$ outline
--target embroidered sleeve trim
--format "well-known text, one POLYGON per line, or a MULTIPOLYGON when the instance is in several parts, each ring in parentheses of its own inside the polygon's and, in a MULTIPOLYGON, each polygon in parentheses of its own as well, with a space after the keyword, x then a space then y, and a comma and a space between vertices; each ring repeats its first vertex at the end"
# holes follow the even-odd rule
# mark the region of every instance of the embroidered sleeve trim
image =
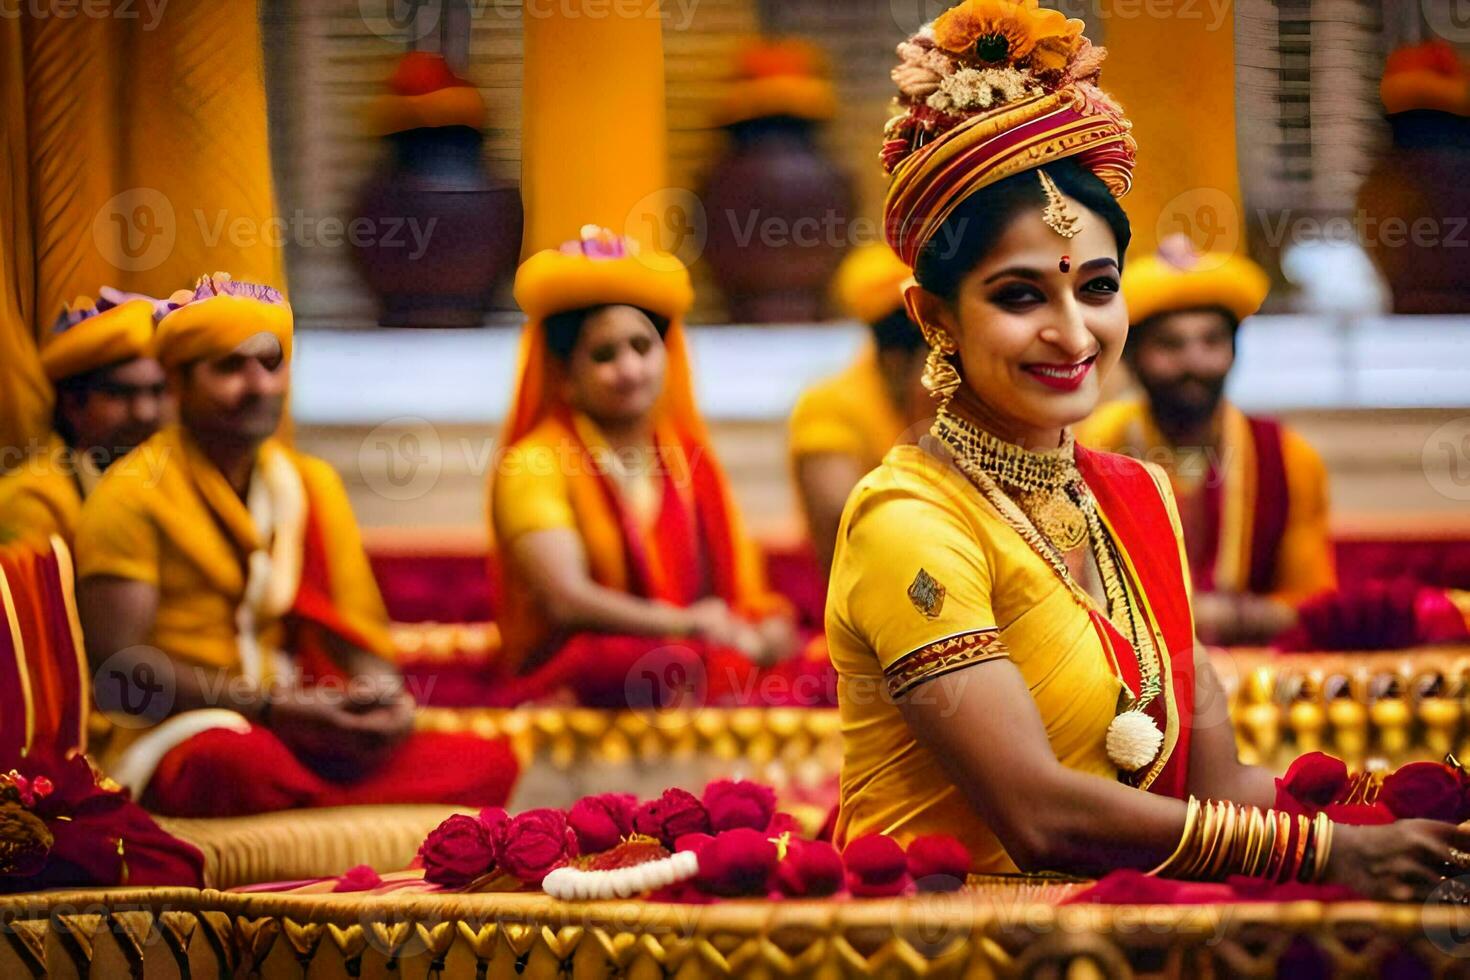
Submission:
POLYGON ((949 672, 977 663, 1008 656, 1008 652, 995 626, 957 634, 934 641, 901 657, 884 671, 890 697, 898 698, 922 683, 949 672))

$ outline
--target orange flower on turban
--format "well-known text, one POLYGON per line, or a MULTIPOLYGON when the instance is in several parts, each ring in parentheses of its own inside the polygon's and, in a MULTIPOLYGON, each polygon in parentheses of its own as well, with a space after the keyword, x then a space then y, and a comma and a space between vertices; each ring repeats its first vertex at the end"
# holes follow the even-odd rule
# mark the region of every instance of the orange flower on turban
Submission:
POLYGON ((1063 67, 1080 42, 1083 25, 1081 21, 1069 19, 1057 11, 1039 8, 1038 0, 966 0, 938 17, 933 24, 935 45, 957 55, 970 55, 982 63, 1018 62, 1039 49, 1044 52, 1046 64, 1039 67, 1054 69, 1063 67))

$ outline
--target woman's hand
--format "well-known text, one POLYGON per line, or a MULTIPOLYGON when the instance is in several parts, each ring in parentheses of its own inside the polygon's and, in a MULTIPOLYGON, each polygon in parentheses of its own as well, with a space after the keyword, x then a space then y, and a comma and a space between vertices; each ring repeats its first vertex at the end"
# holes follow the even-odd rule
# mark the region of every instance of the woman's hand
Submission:
POLYGON ((776 614, 763 619, 754 625, 760 641, 760 654, 754 659, 763 666, 768 666, 783 662, 800 652, 800 638, 793 622, 788 616, 776 614))
POLYGON ((712 596, 698 600, 682 610, 686 633, 717 646, 738 646, 745 626, 722 598, 712 596))
POLYGON ((1346 886, 1368 899, 1393 901, 1422 901, 1448 877, 1470 873, 1470 868, 1460 870, 1451 861, 1451 848, 1470 852, 1470 829, 1432 820, 1403 820, 1392 824, 1363 826, 1335 824, 1324 881, 1346 886))

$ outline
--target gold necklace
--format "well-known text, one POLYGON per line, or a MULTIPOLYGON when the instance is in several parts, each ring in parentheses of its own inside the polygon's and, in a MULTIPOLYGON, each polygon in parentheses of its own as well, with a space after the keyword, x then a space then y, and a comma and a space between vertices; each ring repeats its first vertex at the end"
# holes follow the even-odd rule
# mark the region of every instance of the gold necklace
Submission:
POLYGON ((1055 450, 1038 452, 1028 450, 999 438, 954 415, 943 406, 937 413, 933 433, 959 456, 971 460, 1005 488, 1043 535, 1065 553, 1083 544, 1088 538, 1088 521, 1079 503, 1082 480, 1074 460, 1072 436, 1067 432, 1063 446, 1055 450))
MULTIPOLYGON (((1120 708, 1107 733, 1108 756, 1123 770, 1132 774, 1157 761, 1164 738, 1156 723, 1143 709, 1162 692, 1162 663, 1160 649, 1140 614, 1120 570, 1121 560, 1100 519, 1093 496, 1073 464, 1076 480, 1069 488, 1078 495, 1073 501, 1084 516, 1084 540, 1088 540, 1105 590, 1107 618, 1131 641, 1140 676, 1139 691, 1120 708)), ((958 468, 1023 539, 1051 567, 1084 609, 1096 609, 1097 603, 1074 579, 1066 564, 1065 555, 1051 536, 1042 533, 1019 502, 1006 493, 992 473, 968 451, 968 446, 951 437, 955 428, 941 425, 942 415, 930 432, 948 447, 958 468)), ((1070 435, 1063 447, 1070 460, 1072 447, 1070 435)))

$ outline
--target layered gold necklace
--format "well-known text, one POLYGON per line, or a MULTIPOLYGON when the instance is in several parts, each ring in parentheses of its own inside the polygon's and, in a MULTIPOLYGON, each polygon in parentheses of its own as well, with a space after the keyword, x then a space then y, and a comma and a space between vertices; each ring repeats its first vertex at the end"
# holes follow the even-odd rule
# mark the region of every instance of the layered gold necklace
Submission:
POLYGON ((1045 538, 1064 553, 1083 544, 1088 539, 1088 522, 1081 500, 1091 501, 1075 463, 1072 437, 1069 431, 1061 448, 1045 451, 1032 451, 1001 439, 956 416, 945 406, 937 414, 932 433, 950 447, 957 460, 963 459, 976 465, 1005 490, 1045 538))
POLYGON ((1103 584, 1108 620, 1131 641, 1139 668, 1140 690, 1123 704, 1108 733, 1108 751, 1114 762, 1131 773, 1155 759, 1163 738, 1152 718, 1143 710, 1163 691, 1160 652, 1121 574, 1122 560, 1098 513, 1094 498, 1076 466, 1073 439, 1068 431, 1059 450, 1036 452, 1002 440, 940 407, 931 433, 949 449, 956 466, 1040 557, 1047 561, 1084 609, 1096 609, 1097 603, 1074 578, 1065 561, 1066 552, 1088 542, 1103 584), (1146 745, 1142 750, 1126 745, 1115 749, 1115 743, 1138 743, 1146 745))

